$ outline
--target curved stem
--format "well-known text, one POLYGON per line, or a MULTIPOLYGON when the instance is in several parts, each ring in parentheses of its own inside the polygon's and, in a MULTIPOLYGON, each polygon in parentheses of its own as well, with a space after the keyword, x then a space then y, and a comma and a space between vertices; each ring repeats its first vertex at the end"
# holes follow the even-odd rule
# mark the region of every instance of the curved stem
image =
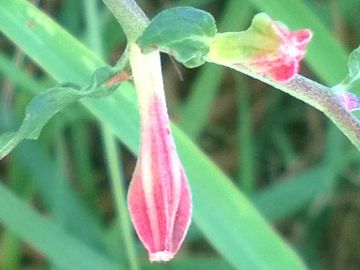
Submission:
POLYGON ((229 65, 229 67, 246 74, 254 78, 264 82, 297 98, 311 105, 321 111, 335 123, 338 127, 360 151, 360 121, 343 105, 341 101, 331 88, 325 86, 300 75, 296 75, 296 77, 290 81, 285 83, 279 83, 271 79, 263 73, 257 73, 242 65, 236 64, 238 65, 229 65))
POLYGON ((129 42, 133 42, 139 37, 146 27, 149 21, 144 13, 134 0, 102 0, 107 6, 117 20, 121 25, 129 42))

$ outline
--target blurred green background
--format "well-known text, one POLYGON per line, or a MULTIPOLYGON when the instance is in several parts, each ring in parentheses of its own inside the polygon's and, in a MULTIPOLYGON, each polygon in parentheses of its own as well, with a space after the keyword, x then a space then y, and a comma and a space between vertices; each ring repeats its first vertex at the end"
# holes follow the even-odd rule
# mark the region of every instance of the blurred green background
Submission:
MULTIPOLYGON (((196 69, 187 69, 162 56, 167 100, 172 120, 232 179, 235 185, 248 197, 268 221, 295 249, 310 269, 360 269, 360 154, 324 115, 307 105, 275 89, 231 70, 209 64, 196 69)), ((57 234, 59 225, 82 241, 78 249, 87 244, 101 254, 111 257, 125 269, 129 269, 126 251, 121 253, 129 235, 121 232, 123 214, 118 218, 114 198, 116 194, 110 180, 104 151, 103 138, 99 123, 81 106, 74 104, 59 114, 47 125, 38 141, 27 141, 20 144, 13 153, 0 162, 0 183, 27 203, 16 208, 26 210, 30 205, 55 223, 48 231, 57 234)), ((277 0, 143 0, 138 2, 150 18, 165 8, 180 5, 189 5, 209 11, 217 20, 219 31, 238 31, 248 27, 254 14, 264 11, 277 20, 283 21, 293 30, 308 27, 314 31, 315 35, 301 73, 324 84, 331 85, 341 80, 346 73, 346 55, 360 43, 360 2, 356 0, 281 1, 277 0)), ((108 63, 114 64, 124 50, 126 43, 122 30, 100 0, 33 0, 32 2, 108 63)), ((55 85, 56 81, 0 32, 0 132, 16 129, 23 117, 25 108, 36 92, 55 85)), ((0 217, 0 269, 67 269, 57 265, 31 244, 31 236, 24 240, 19 231, 33 224, 26 221, 33 216, 20 212, 12 212, 13 200, 2 191, 0 207, 7 210, 16 226, 15 233, 9 225, 3 226, 0 217), (21 225, 16 220, 25 220, 21 225)), ((141 269, 249 269, 228 263, 207 240, 194 222, 180 254, 173 262, 163 265, 149 264, 144 250, 133 234, 137 259, 141 269)), ((118 144, 121 161, 120 178, 126 191, 136 160, 125 146, 118 144)), ((31 229, 35 235, 45 233, 39 226, 31 229)), ((65 240, 53 244, 66 249, 65 240)), ((69 250, 76 256, 86 255, 69 250)), ((34 27, 29 20, 27 28, 34 27)))

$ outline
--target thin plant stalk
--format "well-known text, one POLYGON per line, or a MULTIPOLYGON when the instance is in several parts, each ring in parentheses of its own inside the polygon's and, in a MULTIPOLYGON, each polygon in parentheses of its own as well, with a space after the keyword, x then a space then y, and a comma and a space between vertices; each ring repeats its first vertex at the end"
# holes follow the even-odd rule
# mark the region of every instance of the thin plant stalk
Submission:
POLYGON ((137 4, 134 0, 102 0, 107 6, 122 27, 129 42, 134 42, 142 33, 149 22, 148 18, 146 16, 142 10, 137 4))
POLYGON ((255 190, 256 186, 255 179, 255 175, 254 144, 253 139, 251 118, 250 103, 250 98, 249 87, 244 78, 236 74, 235 78, 236 80, 238 100, 238 135, 239 149, 238 151, 239 155, 238 172, 237 176, 239 180, 239 184, 242 190, 247 194, 252 194, 255 190))
POLYGON ((102 132, 105 149, 105 154, 107 159, 107 163, 109 175, 111 179, 112 189, 115 200, 120 226, 121 224, 121 230, 123 234, 125 247, 131 270, 139 270, 139 265, 136 254, 131 224, 126 205, 126 194, 123 183, 124 180, 122 176, 123 175, 120 157, 117 149, 116 140, 114 136, 106 127, 102 127, 102 132))
POLYGON ((257 73, 249 69, 242 65, 237 64, 236 66, 228 66, 254 78, 264 82, 297 98, 311 105, 322 112, 335 123, 338 127, 360 151, 360 121, 344 106, 339 98, 332 89, 300 75, 296 75, 293 79, 285 83, 279 83, 271 79, 262 73, 257 73))

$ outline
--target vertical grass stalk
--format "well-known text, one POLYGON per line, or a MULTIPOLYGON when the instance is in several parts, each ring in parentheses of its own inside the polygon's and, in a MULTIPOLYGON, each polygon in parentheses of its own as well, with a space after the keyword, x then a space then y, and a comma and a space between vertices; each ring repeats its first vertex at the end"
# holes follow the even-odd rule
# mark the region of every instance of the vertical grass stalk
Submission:
POLYGON ((123 183, 122 170, 121 162, 116 143, 115 137, 111 133, 106 127, 102 127, 102 132, 105 149, 105 153, 107 161, 108 171, 111 181, 113 194, 117 208, 119 221, 123 235, 124 240, 125 248, 128 258, 131 270, 139 270, 139 265, 136 254, 134 242, 132 234, 132 229, 128 212, 126 205, 126 194, 123 183))

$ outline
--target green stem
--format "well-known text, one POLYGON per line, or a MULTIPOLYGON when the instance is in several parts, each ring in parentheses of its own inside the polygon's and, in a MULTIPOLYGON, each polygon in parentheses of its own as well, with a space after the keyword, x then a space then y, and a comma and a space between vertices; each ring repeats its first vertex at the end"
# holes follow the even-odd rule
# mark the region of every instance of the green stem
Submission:
POLYGON ((83 3, 84 5, 85 15, 87 30, 86 32, 87 42, 90 46, 99 56, 103 56, 104 55, 103 44, 101 37, 102 36, 101 31, 101 26, 99 18, 100 15, 97 10, 97 0, 84 0, 83 3))
POLYGON ((119 221, 122 231, 128 259, 130 264, 130 269, 135 270, 139 269, 139 265, 137 259, 134 242, 132 235, 132 229, 128 212, 126 205, 126 201, 125 190, 123 185, 122 170, 120 159, 117 148, 115 138, 107 128, 103 126, 102 132, 105 149, 105 153, 107 160, 108 172, 111 179, 113 195, 115 199, 117 207, 119 221))
POLYGON ((149 22, 147 17, 134 0, 102 0, 107 6, 117 20, 121 25, 129 42, 134 42, 139 37, 146 27, 149 22))
POLYGON ((295 97, 311 105, 321 111, 335 123, 338 127, 360 151, 360 122, 342 103, 338 96, 332 89, 300 75, 296 75, 296 77, 290 81, 285 83, 279 83, 271 79, 263 73, 257 73, 240 64, 235 65, 229 65, 229 67, 241 72, 266 83, 295 97))
POLYGON ((238 174, 239 183, 242 190, 247 194, 251 194, 255 191, 256 185, 255 175, 254 144, 252 130, 250 99, 249 88, 242 75, 241 78, 238 74, 235 79, 236 79, 236 84, 238 87, 237 91, 238 97, 238 125, 239 129, 238 132, 238 142, 239 147, 238 152, 239 153, 238 174))

